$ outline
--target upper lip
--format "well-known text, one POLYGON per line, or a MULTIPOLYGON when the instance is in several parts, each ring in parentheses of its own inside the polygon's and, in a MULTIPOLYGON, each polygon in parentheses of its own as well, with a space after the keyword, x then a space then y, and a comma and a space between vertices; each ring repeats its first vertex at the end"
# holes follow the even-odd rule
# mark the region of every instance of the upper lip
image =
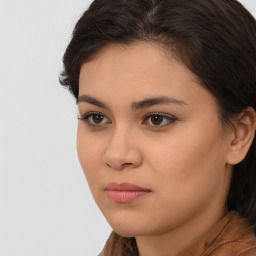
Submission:
POLYGON ((107 184, 106 189, 107 190, 125 191, 150 191, 149 189, 143 188, 133 184, 128 183, 124 182, 126 183, 119 183, 111 182, 107 184))

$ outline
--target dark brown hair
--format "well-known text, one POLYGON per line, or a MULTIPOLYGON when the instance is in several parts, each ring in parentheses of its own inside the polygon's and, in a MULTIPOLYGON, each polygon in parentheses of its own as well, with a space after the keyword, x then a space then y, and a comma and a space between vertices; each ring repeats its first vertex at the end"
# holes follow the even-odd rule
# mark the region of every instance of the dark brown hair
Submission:
MULTIPOLYGON (((256 110, 256 22, 252 15, 236 0, 95 0, 84 13, 75 26, 72 38, 63 57, 64 69, 60 77, 61 84, 68 87, 77 99, 79 92, 79 76, 81 65, 91 59, 105 46, 112 43, 118 43, 129 45, 137 41, 154 42, 164 49, 169 51, 192 71, 203 86, 213 94, 218 102, 220 117, 224 124, 230 125, 233 118, 243 111, 246 107, 251 106, 256 110)), ((245 159, 240 163, 235 165, 230 189, 227 200, 228 210, 235 210, 248 219, 250 224, 256 225, 256 143, 255 138, 245 159)))

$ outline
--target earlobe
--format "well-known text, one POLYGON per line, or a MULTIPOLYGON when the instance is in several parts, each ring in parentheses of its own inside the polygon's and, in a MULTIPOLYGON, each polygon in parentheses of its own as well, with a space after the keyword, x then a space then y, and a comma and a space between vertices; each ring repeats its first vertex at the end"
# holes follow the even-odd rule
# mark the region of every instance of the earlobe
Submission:
POLYGON ((248 152, 253 141, 255 135, 256 123, 256 114, 253 108, 252 107, 248 107, 242 112, 240 114, 236 120, 234 126, 233 136, 230 145, 229 151, 227 157, 227 163, 231 165, 233 165, 237 164, 243 160, 248 152))

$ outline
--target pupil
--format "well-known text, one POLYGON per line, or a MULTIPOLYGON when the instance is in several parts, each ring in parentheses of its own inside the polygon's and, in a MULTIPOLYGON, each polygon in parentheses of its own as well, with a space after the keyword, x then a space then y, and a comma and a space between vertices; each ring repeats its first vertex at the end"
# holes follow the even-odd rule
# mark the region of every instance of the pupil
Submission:
POLYGON ((163 119, 163 117, 159 116, 153 116, 151 120, 153 124, 158 125, 160 125, 162 123, 163 119))
POLYGON ((93 116, 93 120, 95 123, 99 123, 103 120, 103 116, 101 115, 95 115, 93 116))

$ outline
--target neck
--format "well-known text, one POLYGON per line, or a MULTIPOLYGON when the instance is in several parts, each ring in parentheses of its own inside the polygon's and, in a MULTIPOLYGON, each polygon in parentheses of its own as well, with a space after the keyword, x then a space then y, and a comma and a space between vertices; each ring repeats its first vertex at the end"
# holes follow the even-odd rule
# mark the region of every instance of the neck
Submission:
POLYGON ((224 206, 222 210, 216 210, 210 209, 210 212, 206 211, 197 216, 193 219, 179 227, 169 232, 153 236, 140 236, 136 237, 136 241, 139 253, 140 256, 156 256, 154 255, 163 256, 176 256, 180 254, 184 249, 188 247, 195 242, 217 222, 226 214, 226 210, 224 206))

